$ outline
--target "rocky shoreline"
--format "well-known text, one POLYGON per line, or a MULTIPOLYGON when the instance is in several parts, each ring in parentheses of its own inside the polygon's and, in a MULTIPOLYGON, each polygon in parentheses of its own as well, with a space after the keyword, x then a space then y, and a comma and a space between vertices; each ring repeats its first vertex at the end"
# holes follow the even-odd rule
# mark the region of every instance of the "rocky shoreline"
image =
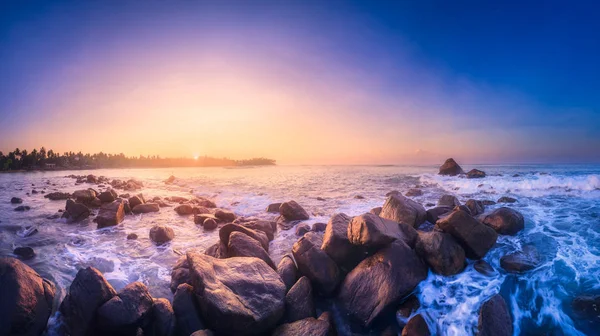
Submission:
MULTIPOLYGON (((56 288, 16 258, 0 258, 0 279, 2 298, 0 305, 0 330, 8 330, 8 335, 39 335, 44 332, 49 318, 56 310, 62 335, 342 335, 351 334, 420 335, 443 334, 422 315, 414 313, 419 304, 412 292, 431 272, 445 276, 459 274, 464 270, 468 259, 476 260, 475 269, 484 275, 498 271, 481 259, 494 247, 499 235, 515 235, 524 229, 524 216, 511 207, 501 207, 486 212, 485 207, 495 202, 471 199, 463 204, 453 195, 443 195, 436 205, 428 209, 408 196, 418 194, 419 189, 389 192, 384 205, 353 217, 342 213, 333 214, 327 224, 316 223, 311 226, 301 223, 311 215, 294 201, 272 204, 266 210, 280 215, 271 221, 248 218, 219 207, 211 200, 199 197, 146 198, 140 191, 144 184, 134 180, 110 180, 92 175, 72 177, 76 184, 93 184, 97 187, 78 190, 73 193, 49 193, 44 196, 53 201, 65 201, 65 209, 57 214, 73 224, 94 215, 98 229, 119 225, 128 214, 173 211, 209 231, 218 229, 219 239, 205 251, 187 250, 172 269, 170 290, 175 294, 173 300, 152 297, 143 283, 134 281, 117 293, 99 271, 91 267, 80 269, 59 306, 55 302, 56 288), (276 266, 269 256, 269 242, 276 237, 278 229, 294 229, 299 237, 289 253, 276 266)), ((512 321, 506 300, 497 293, 480 306, 478 335, 513 335, 512 321)), ((533 246, 525 244, 522 250, 502 256, 500 263, 505 272, 522 273, 537 267, 545 256, 533 246)), ((441 175, 483 178, 486 173, 475 169, 466 173, 450 158, 440 168, 441 175)), ((148 227, 148 237, 159 246, 177 238, 172 229, 164 225, 148 227)), ((592 314, 600 299, 583 295, 573 302, 573 309, 583 314, 592 314)), ((35 257, 35 251, 22 248, 14 253, 24 259, 35 257)), ((497 202, 509 204, 515 200, 503 197, 497 202)), ((173 183, 177 178, 171 177, 165 183, 173 183)), ((23 203, 14 198, 14 205, 23 203)))

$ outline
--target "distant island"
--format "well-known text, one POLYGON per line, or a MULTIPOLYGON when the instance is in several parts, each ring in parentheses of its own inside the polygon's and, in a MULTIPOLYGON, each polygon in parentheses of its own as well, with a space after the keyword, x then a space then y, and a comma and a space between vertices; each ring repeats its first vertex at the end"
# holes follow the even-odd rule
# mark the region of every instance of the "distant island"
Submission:
POLYGON ((128 157, 123 154, 108 154, 101 152, 96 154, 67 152, 62 154, 43 148, 34 149, 30 152, 17 148, 6 155, 0 150, 0 171, 60 170, 111 168, 155 168, 178 167, 220 167, 276 165, 276 160, 265 158, 254 158, 243 160, 237 160, 226 158, 217 158, 206 156, 194 158, 162 158, 158 156, 150 156, 128 157))

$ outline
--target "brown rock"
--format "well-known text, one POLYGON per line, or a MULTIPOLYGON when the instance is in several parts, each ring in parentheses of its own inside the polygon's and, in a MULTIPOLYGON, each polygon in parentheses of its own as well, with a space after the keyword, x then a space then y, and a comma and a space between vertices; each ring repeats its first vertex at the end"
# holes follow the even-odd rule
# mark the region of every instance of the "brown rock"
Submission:
POLYGON ((237 231, 245 234, 258 241, 261 245, 265 251, 268 251, 269 245, 269 241, 267 236, 261 231, 253 230, 238 224, 234 224, 230 223, 223 226, 219 231, 219 236, 222 243, 227 246, 229 242, 229 237, 232 232, 237 231))
POLYGON ((347 236, 351 244, 363 246, 370 249, 376 250, 389 244, 397 239, 402 240, 410 246, 414 246, 417 236, 416 230, 409 225, 385 219, 370 213, 365 214, 352 218, 348 226, 347 236))
POLYGON ((316 313, 313 298, 312 285, 311 287, 310 281, 307 277, 303 276, 292 287, 285 296, 285 318, 286 322, 292 322, 311 317, 315 317, 316 313))
POLYGON ((134 330, 142 326, 143 319, 149 314, 154 303, 152 298, 148 291, 147 287, 141 282, 133 282, 125 287, 115 296, 114 296, 100 307, 97 312, 98 324, 102 329, 108 332, 122 332, 125 330, 134 330))
POLYGON ((505 300, 498 293, 484 303, 481 308, 479 313, 478 330, 478 336, 509 336, 513 335, 513 324, 505 300))
POLYGON ((158 204, 154 203, 145 203, 143 204, 139 204, 132 208, 132 212, 135 214, 145 213, 158 212, 160 211, 160 208, 158 204))
POLYGON ((266 212, 273 213, 279 213, 279 209, 282 203, 271 203, 273 204, 269 204, 266 209, 266 212))
POLYGON ((309 219, 309 214, 296 202, 294 200, 282 203, 279 209, 280 214, 287 220, 290 221, 301 220, 305 220, 309 219))
POLYGON ((364 259, 367 255, 366 249, 360 246, 352 244, 348 238, 348 228, 352 218, 343 213, 333 214, 326 227, 321 248, 340 267, 347 272, 354 268, 358 263, 364 259))
POLYGON ((233 212, 221 209, 219 209, 215 211, 215 217, 217 217, 220 221, 228 223, 228 222, 232 222, 236 219, 236 215, 233 212))
POLYGON ((172 240, 173 239, 175 235, 173 229, 169 227, 162 225, 156 225, 151 228, 149 233, 149 237, 152 241, 158 245, 161 245, 166 243, 172 240))
POLYGON ((102 205, 96 218, 95 219, 98 229, 110 226, 115 226, 122 222, 125 216, 124 204, 124 200, 117 200, 103 205, 102 205))
POLYGON ((449 215, 438 220, 436 224, 437 228, 452 235, 464 249, 467 257, 471 259, 482 259, 488 251, 495 245, 497 238, 497 233, 493 230, 478 221, 469 214, 458 208, 449 215))
POLYGON ((460 206, 461 204, 457 197, 453 195, 447 194, 441 196, 437 203, 438 207, 449 207, 453 208, 457 206, 460 206))
POLYGON ((462 169, 456 162, 453 158, 450 158, 445 161, 445 163, 440 167, 439 171, 439 175, 444 175, 455 176, 460 174, 464 174, 464 172, 462 169))
POLYGON ((448 276, 460 273, 465 268, 466 264, 465 253, 462 247, 453 239, 451 235, 441 232, 433 231, 427 232, 419 233, 416 245, 416 252, 432 269, 436 273, 448 276))
POLYGON ((298 278, 298 271, 296 265, 294 261, 290 255, 285 255, 278 264, 277 268, 277 272, 283 281, 285 285, 288 291, 296 282, 298 278))
POLYGON ((259 242, 244 233, 236 231, 233 231, 229 236, 228 246, 227 247, 228 255, 231 257, 254 257, 262 260, 275 270, 276 267, 269 255, 262 247, 259 242))
POLYGON ((175 212, 180 215, 190 215, 194 213, 194 208, 189 204, 183 204, 174 208, 175 212))
POLYGON ((402 332, 402 336, 430 336, 431 334, 427 323, 420 313, 410 318, 402 332))
POLYGON ((320 248, 321 244, 314 238, 315 233, 309 232, 302 237, 293 245, 292 252, 301 274, 307 276, 311 281, 316 290, 326 296, 332 295, 340 281, 340 270, 334 261, 320 248))
MULTIPOLYGON (((313 316, 308 318, 304 319, 290 323, 280 325, 273 333, 272 336, 298 336, 302 335, 319 336, 328 336, 332 334, 331 329, 332 329, 331 324, 329 320, 325 318, 319 317, 319 319, 315 319, 313 316)), ((322 316, 325 314, 327 313, 323 313, 322 316)))
POLYGON ((483 219, 483 223, 493 229, 500 234, 509 235, 516 235, 520 231, 524 229, 524 218, 522 214, 515 210, 505 207, 500 208, 496 209, 489 214, 483 219))
POLYGON ((422 205, 402 195, 392 195, 387 199, 382 208, 382 210, 379 216, 396 222, 406 224, 416 228, 426 221, 426 211, 422 205))
POLYGON ((482 178, 486 177, 486 173, 480 170, 476 169, 471 169, 466 175, 467 178, 482 178))

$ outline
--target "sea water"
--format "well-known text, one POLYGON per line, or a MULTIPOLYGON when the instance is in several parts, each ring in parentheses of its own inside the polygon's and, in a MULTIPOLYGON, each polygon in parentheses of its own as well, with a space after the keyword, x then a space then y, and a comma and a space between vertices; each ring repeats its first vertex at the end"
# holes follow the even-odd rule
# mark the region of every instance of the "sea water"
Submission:
MULTIPOLYGON (((214 200, 219 207, 230 209, 240 216, 272 219, 276 216, 264 210, 270 203, 296 199, 312 216, 306 223, 327 222, 332 214, 339 212, 358 215, 384 203, 386 193, 392 190, 406 191, 415 187, 421 187, 424 195, 413 198, 428 208, 434 205, 442 194, 454 194, 463 202, 470 198, 495 201, 502 196, 515 197, 517 202, 509 205, 525 216, 525 230, 514 236, 500 236, 496 245, 484 258, 498 271, 492 276, 484 276, 473 269, 473 261, 469 261, 465 271, 455 276, 441 276, 432 273, 414 290, 422 305, 417 312, 425 316, 433 332, 440 335, 471 335, 476 333, 478 310, 485 300, 498 292, 505 297, 513 318, 515 335, 599 335, 598 323, 577 319, 570 307, 572 299, 579 294, 600 294, 600 166, 515 165, 511 166, 476 166, 489 174, 484 179, 439 176, 434 166, 279 166, 236 168, 105 169, 89 171, 67 171, 0 174, 0 255, 10 255, 16 246, 32 246, 38 256, 25 262, 57 285, 59 303, 79 268, 90 266, 98 268, 117 291, 134 280, 145 283, 154 297, 173 298, 169 288, 171 268, 180 255, 191 249, 203 250, 218 241, 218 231, 206 232, 189 217, 177 215, 172 208, 162 208, 159 213, 128 215, 119 226, 97 230, 91 218, 76 224, 67 224, 64 219, 47 219, 65 206, 65 201, 51 201, 33 192, 74 191, 97 185, 76 184, 69 174, 106 176, 110 179, 137 179, 144 183, 143 193, 146 198, 173 196, 203 196, 214 200), (499 267, 499 258, 529 243, 535 244, 544 256, 542 266, 520 275, 508 274, 499 267), (175 240, 163 246, 155 246, 148 238, 149 228, 156 224, 168 225, 175 230, 175 240), (32 210, 16 213, 10 197, 21 197, 32 210), (23 227, 34 226, 39 233, 23 238, 23 227), (173 185, 163 183, 171 174, 178 177, 173 185), (138 240, 126 240, 128 233, 137 233, 138 240)), ((270 254, 276 264, 290 250, 297 237, 292 229, 287 231, 279 230, 270 247, 270 254)), ((487 212, 501 205, 487 206, 487 212)))

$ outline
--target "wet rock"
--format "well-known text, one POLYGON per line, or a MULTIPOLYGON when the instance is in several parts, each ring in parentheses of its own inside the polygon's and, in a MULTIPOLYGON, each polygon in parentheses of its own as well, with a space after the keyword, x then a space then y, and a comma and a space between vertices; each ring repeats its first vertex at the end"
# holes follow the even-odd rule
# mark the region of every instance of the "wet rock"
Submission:
POLYGON ((170 202, 178 203, 180 204, 188 202, 189 200, 188 198, 180 196, 169 196, 171 197, 166 197, 165 199, 170 202))
POLYGON ((278 264, 277 268, 277 272, 285 285, 288 291, 296 282, 298 278, 298 271, 296 265, 294 261, 290 255, 285 255, 278 264))
POLYGON ((275 326, 284 313, 286 289, 278 274, 262 260, 255 258, 236 257, 224 259, 216 259, 196 252, 188 252, 187 255, 192 282, 203 319, 208 324, 209 328, 219 334, 244 335, 254 335, 263 333, 275 326))
POLYGON ((97 198, 100 199, 101 202, 105 203, 109 203, 115 201, 118 197, 117 193, 112 189, 110 189, 108 190, 103 192, 98 195, 97 198))
POLYGON ((505 255, 500 260, 500 266, 508 272, 511 273, 520 273, 525 272, 534 268, 538 266, 541 262, 541 258, 538 251, 534 246, 530 245, 526 245, 519 251, 505 255))
POLYGON ((586 295, 582 295, 577 297, 572 301, 571 306, 574 312, 578 317, 590 320, 594 320, 596 321, 600 320, 600 295, 596 296, 586 295))
POLYGON ((453 195, 447 194, 443 195, 442 195, 438 201, 437 206, 440 207, 449 207, 453 208, 457 206, 460 206, 461 204, 457 197, 453 195))
POLYGON ((212 214, 210 210, 208 208, 200 206, 194 206, 192 210, 192 212, 194 215, 207 214, 212 214))
POLYGON ((223 226, 219 231, 219 236, 222 243, 227 246, 229 242, 229 237, 231 233, 235 231, 243 233, 258 241, 261 245, 265 251, 268 251, 269 245, 269 241, 266 235, 261 231, 250 229, 238 224, 234 224, 230 223, 223 226))
POLYGON ((484 205, 479 201, 472 199, 470 199, 466 201, 465 205, 469 210, 472 216, 476 216, 483 213, 484 211, 484 205))
POLYGON ((432 231, 433 232, 419 233, 415 249, 417 253, 431 268, 433 272, 447 276, 460 273, 465 268, 466 264, 465 252, 461 246, 453 239, 451 235, 442 232, 432 231))
POLYGON ((114 226, 117 225, 123 221, 125 216, 124 204, 123 200, 118 200, 102 205, 96 218, 95 219, 98 229, 110 226, 114 226))
POLYGON ((361 324, 368 326, 383 312, 395 307, 423 280, 427 277, 427 268, 412 249, 402 241, 397 241, 363 261, 346 276, 340 288, 338 300, 349 316, 361 324))
POLYGON ((51 200, 66 200, 70 198, 71 198, 71 194, 62 192, 53 192, 45 195, 44 198, 47 198, 51 200))
POLYGON ((79 190, 75 191, 72 195, 78 203, 89 203, 93 201, 96 197, 96 193, 94 190, 90 189, 85 189, 83 190, 79 190))
POLYGON ((197 303, 193 287, 186 283, 182 283, 177 288, 173 300, 173 307, 176 323, 176 331, 175 335, 180 336, 193 334, 196 331, 205 329, 205 325, 200 316, 200 309, 197 303))
POLYGON ((84 336, 88 334, 97 327, 96 318, 96 312, 99 307, 116 295, 115 291, 98 270, 88 267, 79 271, 70 286, 67 294, 60 307, 60 311, 63 317, 65 325, 70 335, 75 336, 84 336))
POLYGON ((32 259, 36 255, 32 247, 18 247, 14 249, 13 254, 16 255, 23 260, 27 260, 32 259))
POLYGON ((312 226, 311 231, 316 232, 324 232, 326 229, 327 224, 325 223, 317 222, 319 223, 314 223, 312 226))
POLYGON ((488 251, 495 245, 497 238, 497 234, 495 231, 478 221, 469 214, 458 208, 449 215, 438 220, 435 227, 444 232, 451 234, 463 248, 467 257, 471 259, 482 259, 488 251))
POLYGON ((406 224, 416 228, 426 221, 426 212, 424 207, 420 204, 402 195, 393 195, 388 197, 382 208, 382 210, 379 216, 396 222, 406 224))
POLYGON ((203 226, 204 230, 213 230, 217 228, 218 224, 215 219, 211 218, 206 218, 203 223, 203 226))
POLYGON ((217 222, 217 218, 213 215, 209 213, 203 213, 201 214, 194 214, 194 220, 195 224, 203 225, 205 220, 208 218, 212 219, 216 222, 217 222))
POLYGON ((294 220, 292 221, 288 220, 284 217, 283 216, 279 216, 276 221, 277 225, 278 226, 283 230, 289 230, 293 228, 293 227, 302 222, 303 221, 298 220, 294 220))
POLYGON ((287 220, 290 221, 301 220, 305 220, 309 219, 309 214, 296 202, 294 200, 282 203, 279 209, 280 214, 287 220))
POLYGON ((524 229, 524 218, 522 214, 515 210, 506 207, 502 207, 495 210, 489 214, 483 219, 483 223, 490 227, 500 234, 509 235, 516 235, 520 231, 524 229))
POLYGON ((247 235, 238 231, 234 231, 230 234, 227 248, 229 257, 254 257, 262 260, 275 270, 276 266, 270 258, 269 254, 264 250, 258 241, 247 235))
POLYGON ((454 176, 461 174, 465 174, 464 173, 463 169, 459 166, 453 158, 450 158, 445 161, 445 163, 440 167, 439 171, 439 175, 443 175, 454 176))
POLYGON ((513 203, 517 202, 517 199, 511 197, 505 196, 503 196, 497 200, 497 203, 513 203))
POLYGON ((383 207, 374 207, 376 208, 372 208, 369 212, 378 216, 381 214, 382 208, 383 207))
POLYGON ((304 223, 297 226, 296 227, 296 233, 295 231, 296 236, 302 236, 306 233, 310 231, 310 225, 304 223))
POLYGON ((309 232, 302 237, 293 245, 292 252, 298 267, 300 274, 307 276, 311 281, 315 289, 320 293, 326 296, 332 295, 340 281, 340 271, 337 265, 320 247, 321 246, 314 238, 315 233, 309 232))
POLYGON ((216 203, 208 199, 201 197, 197 197, 197 198, 192 201, 197 205, 202 206, 208 208, 216 208, 216 203))
POLYGON ((365 197, 361 195, 356 195, 355 194, 354 199, 364 199, 365 197))
POLYGON ((423 195, 423 191, 420 189, 415 188, 411 188, 406 192, 405 196, 410 197, 421 196, 423 195))
POLYGON ((128 199, 129 204, 132 209, 136 207, 137 205, 144 204, 145 202, 145 201, 142 194, 138 194, 138 195, 133 196, 128 199))
POLYGON ((149 233, 149 237, 155 244, 160 245, 164 244, 170 241, 174 238, 175 235, 173 229, 169 227, 162 225, 156 225, 151 228, 149 233))
POLYGON ((397 190, 393 190, 385 194, 386 198, 387 197, 394 195, 396 196, 397 195, 401 195, 401 192, 397 190))
POLYGON ((316 313, 313 298, 312 287, 308 278, 303 276, 296 282, 286 295, 285 300, 285 318, 286 322, 292 322, 311 317, 315 317, 316 313))
POLYGON ((140 282, 133 282, 125 287, 115 296, 102 305, 97 312, 98 323, 102 329, 108 332, 117 332, 122 333, 128 330, 135 330, 142 325, 143 320, 151 311, 153 304, 153 300, 146 286, 140 282))
POLYGON ((453 209, 452 207, 444 206, 437 206, 426 211, 426 220, 430 223, 435 224, 440 218, 450 214, 451 213, 453 209))
POLYGON ((482 200, 480 201, 483 206, 488 206, 497 204, 496 203, 496 202, 491 200, 482 200))
POLYGON ((509 336, 513 335, 513 325, 511 317, 509 313, 507 305, 504 299, 498 293, 485 302, 484 302, 479 312, 478 329, 478 336, 509 336))
POLYGON ((127 239, 130 240, 136 240, 138 237, 138 235, 134 233, 131 233, 127 235, 127 239))
POLYGON ((417 236, 417 232, 413 227, 406 224, 400 223, 380 217, 370 213, 366 213, 352 218, 348 226, 347 235, 349 242, 354 245, 359 245, 372 250, 376 250, 389 244, 395 240, 399 239, 405 242, 410 246, 414 246, 417 236))
POLYGON ((91 213, 89 208, 83 204, 74 202, 73 200, 69 199, 66 203, 65 211, 62 216, 62 217, 67 219, 67 221, 72 222, 78 222, 83 220, 87 218, 91 213))
POLYGON ((402 332, 402 336, 430 336, 431 334, 428 325, 426 321, 421 314, 418 314, 409 319, 409 320, 402 332))
POLYGON ((20 198, 16 197, 12 197, 10 202, 12 203, 10 204, 19 204, 23 203, 23 200, 20 198))
POLYGON ((30 206, 26 206, 23 205, 19 206, 15 208, 14 207, 14 211, 20 212, 29 211, 31 209, 30 206))
POLYGON ((481 274, 485 275, 486 276, 493 276, 497 273, 496 271, 490 264, 483 260, 477 260, 474 264, 474 269, 481 274))
POLYGON ((93 207, 100 207, 102 205, 102 201, 98 198, 97 197, 92 200, 93 201, 86 203, 90 206, 93 207))
POLYGON ((480 170, 476 169, 471 169, 466 175, 467 178, 482 178, 486 177, 486 173, 480 170))
POLYGON ((171 276, 170 289, 174 294, 177 288, 178 288, 180 284, 187 283, 191 283, 191 279, 189 273, 189 265, 187 261, 187 257, 184 255, 178 259, 171 272, 171 276))
POLYGON ((416 295, 412 294, 402 302, 399 306, 397 310, 396 315, 398 321, 401 326, 405 325, 408 321, 409 317, 420 308, 420 303, 416 295))
POLYGON ((158 212, 160 211, 159 205, 155 203, 146 203, 144 204, 139 204, 132 208, 132 212, 135 214, 158 212))
POLYGON ((253 221, 249 221, 242 224, 242 226, 243 226, 256 231, 260 231, 264 233, 267 237, 269 241, 273 240, 275 234, 277 230, 277 226, 276 222, 272 221, 257 220, 253 221))
POLYGON ((214 214, 220 221, 225 222, 227 223, 232 222, 236 219, 236 215, 233 212, 221 209, 217 209, 214 214))
POLYGON ((274 331, 272 335, 275 336, 297 336, 302 335, 321 336, 325 336, 332 335, 332 327, 328 317, 323 316, 328 313, 324 313, 317 319, 311 317, 290 323, 283 324, 274 331))
POLYGON ((151 332, 149 333, 153 336, 172 336, 175 330, 175 320, 174 311, 171 304, 168 299, 162 298, 158 299, 154 299, 154 303, 152 308, 150 320, 152 321, 151 332))
POLYGON ((352 269, 361 261, 366 257, 366 249, 356 245, 352 244, 348 238, 348 228, 352 218, 343 213, 333 214, 326 227, 321 248, 340 267, 346 272, 352 269))
POLYGON ((165 180, 165 184, 171 184, 175 181, 176 177, 172 175, 170 176, 169 177, 169 178, 165 180))
POLYGON ((41 335, 46 328, 47 322, 52 310, 55 293, 55 288, 54 284, 47 280, 42 278, 38 273, 17 259, 13 258, 0 257, 0 334, 5 335, 41 335))
POLYGON ((175 212, 180 215, 189 215, 194 214, 194 208, 189 204, 183 204, 174 208, 175 212))

